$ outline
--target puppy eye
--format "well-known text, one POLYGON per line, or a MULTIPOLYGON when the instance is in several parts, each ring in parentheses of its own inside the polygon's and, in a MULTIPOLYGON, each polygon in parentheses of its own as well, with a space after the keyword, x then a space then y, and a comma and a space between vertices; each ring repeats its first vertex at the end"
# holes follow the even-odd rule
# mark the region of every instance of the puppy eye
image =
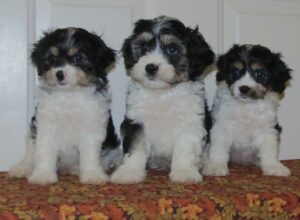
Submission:
POLYGON ((84 59, 83 55, 80 53, 78 53, 72 57, 72 61, 75 63, 79 63, 83 61, 84 59))
POLYGON ((51 55, 49 55, 48 58, 49 61, 52 62, 52 63, 57 61, 57 56, 51 55))
POLYGON ((171 45, 166 48, 166 52, 171 55, 174 55, 178 53, 179 52, 177 47, 175 45, 171 45))
POLYGON ((141 45, 142 50, 144 51, 148 51, 150 47, 148 42, 143 42, 141 45))
POLYGON ((241 70, 237 68, 233 68, 231 71, 231 72, 235 77, 239 77, 241 74, 241 70))
POLYGON ((266 71, 262 69, 263 70, 257 70, 253 72, 254 77, 259 80, 268 80, 269 77, 266 71))

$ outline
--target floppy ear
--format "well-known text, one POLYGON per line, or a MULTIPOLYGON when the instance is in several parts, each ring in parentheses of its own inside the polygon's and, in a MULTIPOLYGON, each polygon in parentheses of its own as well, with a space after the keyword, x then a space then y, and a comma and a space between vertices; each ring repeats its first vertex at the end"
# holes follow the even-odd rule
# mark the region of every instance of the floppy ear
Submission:
POLYGON ((203 72, 205 68, 214 62, 215 57, 214 53, 199 31, 198 30, 198 26, 194 29, 192 29, 188 27, 186 28, 187 36, 187 46, 188 50, 189 66, 190 70, 189 74, 191 79, 193 80, 199 77, 203 72))
POLYGON ((125 40, 122 46, 122 49, 121 49, 124 60, 125 65, 126 69, 128 69, 132 67, 133 67, 134 63, 134 60, 132 51, 131 44, 133 37, 133 36, 128 37, 130 38, 125 39, 125 40))
POLYGON ((226 65, 228 62, 228 55, 226 54, 224 54, 220 56, 219 57, 217 61, 217 65, 218 71, 216 75, 216 81, 218 82, 222 81, 226 79, 226 72, 225 74, 226 65))
POLYGON ((51 33, 53 32, 51 31, 47 32, 45 32, 44 31, 43 36, 37 43, 33 44, 33 48, 30 56, 32 64, 36 67, 37 67, 37 72, 40 77, 43 73, 42 67, 38 64, 41 64, 42 62, 42 57, 44 54, 43 49, 45 46, 45 40, 47 36, 51 33))
POLYGON ((94 34, 95 41, 97 41, 98 42, 94 44, 96 49, 96 59, 97 65, 99 69, 100 73, 104 73, 106 74, 112 69, 113 69, 116 59, 116 55, 114 50, 107 46, 104 42, 99 36, 95 35, 94 34))
POLYGON ((288 67, 283 61, 281 58, 282 57, 280 53, 273 53, 273 59, 271 65, 273 77, 271 84, 271 87, 273 91, 279 93, 283 93, 285 89, 287 86, 288 81, 291 79, 291 75, 290 74, 292 70, 288 68, 288 67))

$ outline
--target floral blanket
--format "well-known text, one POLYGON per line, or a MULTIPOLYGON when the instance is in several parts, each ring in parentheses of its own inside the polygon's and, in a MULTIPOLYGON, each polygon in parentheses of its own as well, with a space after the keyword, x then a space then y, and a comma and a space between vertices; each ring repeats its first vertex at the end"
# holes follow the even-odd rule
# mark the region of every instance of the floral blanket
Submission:
POLYGON ((171 183, 166 172, 151 171, 143 183, 131 185, 118 185, 110 183, 98 186, 79 184, 77 176, 62 175, 58 184, 47 186, 29 185, 25 179, 12 179, 5 173, 0 173, 0 220, 31 219, 63 220, 88 219, 94 220, 143 219, 209 219, 213 220, 230 219, 300 219, 300 160, 283 161, 292 171, 292 177, 270 177, 262 176, 260 170, 253 166, 230 165, 230 175, 226 177, 205 177, 203 182, 196 184, 181 184, 171 183))

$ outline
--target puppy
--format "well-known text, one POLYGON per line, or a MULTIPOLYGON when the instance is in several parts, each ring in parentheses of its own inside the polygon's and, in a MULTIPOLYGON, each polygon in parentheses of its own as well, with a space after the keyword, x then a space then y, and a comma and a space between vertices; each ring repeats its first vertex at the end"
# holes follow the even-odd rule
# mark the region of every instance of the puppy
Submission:
POLYGON ((115 62, 115 53, 97 35, 80 28, 65 28, 46 33, 42 39, 35 44, 31 55, 32 63, 36 65, 40 84, 38 88, 36 113, 32 119, 26 154, 23 160, 10 170, 10 175, 18 177, 27 177, 30 183, 41 184, 49 184, 57 182, 57 169, 67 172, 79 174, 81 183, 97 184, 105 181, 109 178, 103 169, 113 165, 111 155, 117 156, 119 141, 115 133, 110 110, 110 96, 107 78, 107 74, 115 62), (100 151, 104 157, 100 161, 100 151))
POLYGON ((118 183, 135 183, 144 180, 147 161, 150 168, 165 169, 168 165, 171 169, 170 176, 172 181, 181 182, 197 182, 202 180, 199 170, 199 163, 201 152, 201 147, 205 142, 207 134, 204 123, 205 119, 205 105, 203 81, 200 77, 206 67, 214 62, 214 54, 198 30, 186 27, 177 19, 162 16, 151 20, 139 20, 136 24, 132 35, 124 41, 122 50, 128 75, 131 77, 127 98, 126 116, 121 126, 121 131, 123 139, 123 148, 125 155, 123 164, 112 174, 111 181, 118 183))
POLYGON ((213 126, 211 132, 211 143, 208 151, 209 157, 204 166, 203 174, 208 175, 223 176, 228 174, 228 170, 227 163, 230 161, 238 163, 254 163, 261 167, 264 175, 286 176, 290 175, 289 169, 283 165, 278 159, 280 127, 277 118, 277 111, 279 104, 289 80, 291 71, 282 60, 280 54, 271 52, 268 48, 258 45, 234 45, 227 53, 219 57, 217 64, 219 71, 217 74, 217 79, 218 87, 212 110, 213 126))

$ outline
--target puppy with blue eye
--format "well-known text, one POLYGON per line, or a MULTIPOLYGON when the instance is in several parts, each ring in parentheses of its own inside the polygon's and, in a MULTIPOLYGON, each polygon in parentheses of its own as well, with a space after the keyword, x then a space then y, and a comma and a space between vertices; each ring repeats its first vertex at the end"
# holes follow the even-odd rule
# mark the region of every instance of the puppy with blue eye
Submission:
POLYGON ((105 44, 100 37, 81 28, 64 28, 47 33, 35 44, 30 58, 37 68, 39 83, 37 94, 37 105, 35 115, 32 119, 25 158, 10 170, 11 175, 17 177, 27 177, 30 183, 41 184, 49 184, 57 182, 57 170, 78 174, 82 183, 97 184, 105 181, 109 178, 105 172, 115 165, 122 154, 118 149, 119 141, 115 133, 110 110, 110 97, 107 74, 115 62, 115 52, 105 44))
POLYGON ((236 163, 253 163, 259 166, 262 170, 264 175, 286 176, 290 175, 290 170, 281 163, 278 158, 280 134, 281 128, 278 123, 277 114, 279 103, 284 94, 287 84, 291 77, 290 74, 291 71, 283 61, 280 54, 271 52, 268 48, 258 45, 234 45, 227 53, 219 57, 217 64, 219 71, 217 74, 217 79, 218 87, 212 110, 213 125, 211 131, 211 141, 208 151, 208 157, 205 161, 203 172, 206 175, 223 176, 228 174, 228 168, 227 163, 230 161, 236 163))
POLYGON ((122 50, 128 75, 131 79, 127 96, 126 115, 121 127, 121 131, 123 139, 123 149, 125 154, 124 163, 111 175, 111 181, 118 183, 135 183, 143 180, 146 173, 146 167, 156 169, 171 169, 170 176, 172 181, 181 182, 198 182, 203 179, 199 171, 199 166, 201 151, 201 147, 205 144, 207 133, 205 125, 205 110, 204 87, 202 75, 207 66, 214 62, 214 54, 198 30, 187 27, 177 19, 162 16, 154 19, 137 21, 132 35, 124 41, 122 50))

